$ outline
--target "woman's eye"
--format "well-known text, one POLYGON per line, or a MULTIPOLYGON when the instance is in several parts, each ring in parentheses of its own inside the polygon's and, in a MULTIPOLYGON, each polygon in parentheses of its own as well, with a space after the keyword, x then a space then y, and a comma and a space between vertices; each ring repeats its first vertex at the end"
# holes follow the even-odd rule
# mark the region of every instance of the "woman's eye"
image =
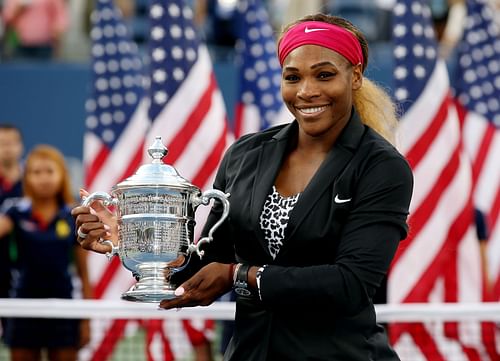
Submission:
POLYGON ((284 80, 291 82, 296 81, 299 79, 297 75, 291 74, 284 76, 284 80))
POLYGON ((336 74, 329 72, 322 72, 318 74, 318 77, 321 79, 325 79, 333 77, 336 74))

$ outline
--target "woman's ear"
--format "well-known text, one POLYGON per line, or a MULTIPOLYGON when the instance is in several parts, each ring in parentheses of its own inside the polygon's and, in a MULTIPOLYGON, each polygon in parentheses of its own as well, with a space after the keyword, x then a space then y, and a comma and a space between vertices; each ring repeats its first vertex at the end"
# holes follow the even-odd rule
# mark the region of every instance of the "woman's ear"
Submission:
POLYGON ((360 62, 359 64, 355 65, 353 65, 352 70, 353 70, 352 83, 352 90, 357 90, 361 88, 362 84, 363 75, 362 70, 362 66, 360 62))

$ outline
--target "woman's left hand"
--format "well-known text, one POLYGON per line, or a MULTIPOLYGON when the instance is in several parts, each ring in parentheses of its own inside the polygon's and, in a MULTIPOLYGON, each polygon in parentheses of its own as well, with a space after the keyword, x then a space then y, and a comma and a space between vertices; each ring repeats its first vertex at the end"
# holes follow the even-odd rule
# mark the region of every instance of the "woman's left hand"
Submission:
POLYGON ((231 289, 233 282, 231 272, 232 265, 213 262, 202 268, 188 280, 178 287, 175 292, 176 298, 161 301, 160 307, 166 309, 197 306, 205 306, 209 305, 222 295, 231 289))

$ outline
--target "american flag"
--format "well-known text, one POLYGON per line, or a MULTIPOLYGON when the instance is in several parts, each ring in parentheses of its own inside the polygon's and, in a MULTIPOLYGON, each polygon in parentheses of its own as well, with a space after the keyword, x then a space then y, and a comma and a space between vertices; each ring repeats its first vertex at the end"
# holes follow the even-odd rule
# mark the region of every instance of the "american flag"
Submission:
MULTIPOLYGON (((181 0, 160 1, 153 0, 150 7, 149 76, 149 96, 150 100, 149 115, 152 125, 147 138, 151 140, 160 135, 169 150, 165 162, 172 164, 182 176, 202 189, 211 188, 216 171, 224 152, 232 140, 228 130, 224 100, 218 87, 207 47, 199 40, 193 20, 193 10, 181 0)), ((147 359, 169 360, 170 355, 168 347, 164 341, 169 322, 164 322, 149 333, 148 344, 150 350, 156 350, 156 357, 151 351, 147 359)), ((184 324, 191 342, 195 343, 195 339, 213 333, 214 321, 197 320, 184 324)), ((199 207, 196 213, 197 229, 195 233, 199 234, 200 226, 204 223, 210 207, 199 207)))
MULTIPOLYGON (((111 0, 97 0, 95 8, 91 15, 92 63, 91 89, 89 98, 86 103, 87 117, 84 138, 84 150, 85 186, 88 191, 109 191, 111 187, 132 174, 142 162, 145 135, 150 125, 147 115, 147 108, 143 83, 143 67, 136 44, 132 42, 120 11, 116 8, 111 0)), ((89 263, 93 264, 89 269, 91 281, 94 285, 94 298, 113 297, 118 294, 119 290, 133 282, 130 273, 123 270, 117 256, 109 264, 105 257, 95 254, 89 254, 89 263)))
MULTIPOLYGON (((92 15, 93 62, 94 86, 91 99, 86 104, 89 114, 85 139, 86 185, 89 190, 108 190, 114 185, 134 172, 142 162, 150 162, 144 148, 149 145, 154 137, 159 135, 170 150, 165 162, 173 165, 180 174, 201 188, 211 187, 214 174, 223 152, 231 140, 227 133, 226 114, 222 97, 216 83, 207 49, 198 41, 195 27, 192 22, 192 9, 181 1, 153 2, 150 9, 151 28, 150 37, 149 71, 147 77, 142 77, 142 64, 119 13, 110 0, 98 0, 96 9, 92 15), (142 84, 147 84, 147 92, 142 84)), ((178 326, 175 321, 164 322, 148 319, 139 323, 146 331, 146 359, 151 360, 170 360, 189 356, 186 344, 198 342, 213 331, 213 322, 202 320, 184 321, 178 326)), ((131 272, 123 268, 117 256, 108 264, 105 256, 92 254, 89 263, 96 298, 116 298, 134 282, 131 272)), ((94 338, 82 354, 81 358, 99 361, 109 359, 122 336, 139 326, 126 320, 114 320, 105 326, 105 334, 94 338)), ((197 212, 198 230, 203 223, 209 207, 199 207, 197 212)))
MULTIPOLYGON (((448 71, 445 63, 439 56, 429 6, 422 0, 398 0, 393 10, 394 19, 393 30, 395 66, 394 70, 395 96, 403 112, 400 122, 400 148, 412 166, 415 179, 415 186, 411 204, 409 222, 410 230, 408 238, 402 242, 393 262, 388 281, 388 299, 390 303, 435 302, 481 302, 482 285, 479 243, 476 235, 472 199, 472 175, 470 163, 464 151, 458 114, 452 100, 448 71)), ((392 325, 390 331, 391 340, 403 360, 489 360, 482 344, 480 328, 468 323, 450 322, 441 327, 435 324, 392 325)))
MULTIPOLYGON (((85 187, 89 192, 98 191, 109 191, 111 187, 132 174, 142 162, 145 135, 150 125, 147 115, 147 106, 145 101, 143 83, 143 67, 136 44, 132 42, 128 29, 124 22, 120 11, 116 8, 111 0, 98 0, 91 15, 92 67, 90 96, 85 105, 87 110, 86 129, 84 136, 84 149, 85 187)), ((110 262, 102 255, 90 253, 88 259, 90 280, 93 285, 95 298, 116 298, 129 286, 134 282, 130 272, 123 268, 117 256, 110 262)), ((120 335, 113 323, 92 322, 92 341, 79 355, 84 360, 105 360, 113 352, 113 341, 118 342, 120 335), (109 338, 110 333, 117 337, 109 338)))
POLYGON ((211 188, 215 172, 224 152, 231 140, 228 132, 225 105, 214 74, 208 50, 204 44, 199 41, 194 23, 192 9, 182 1, 178 0, 169 1, 153 1, 150 10, 151 29, 150 34, 150 94, 151 104, 149 110, 149 115, 153 122, 149 135, 150 140, 159 135, 170 151, 164 160, 168 163, 173 164, 180 174, 202 189, 211 188))
POLYGON ((489 235, 487 244, 488 284, 485 300, 490 301, 500 301, 500 141, 500 31, 494 20, 494 12, 486 0, 467 1, 467 14, 463 38, 458 48, 458 58, 456 88, 459 112, 463 125, 464 143, 472 161, 473 169, 474 203, 477 208, 485 217, 487 231, 489 235))
MULTIPOLYGON (((458 60, 456 86, 457 106, 462 124, 464 143, 471 160, 473 172, 473 198, 475 206, 484 218, 485 229, 482 233, 486 236, 486 280, 483 295, 483 301, 500 301, 500 224, 499 220, 500 208, 500 51, 500 31, 494 20, 494 12, 487 2, 482 0, 467 1, 467 15, 463 37, 458 47, 458 60)), ((500 344, 499 330, 493 323, 483 323, 483 340, 492 359, 500 360, 500 351, 494 346, 500 344)))
POLYGON ((239 74, 239 90, 235 113, 234 132, 236 139, 242 135, 264 129, 272 125, 290 121, 292 117, 283 103, 280 91, 281 75, 281 69, 276 52, 276 42, 267 11, 260 0, 243 0, 238 3, 237 11, 240 27, 240 36, 236 45, 239 74))
POLYGON ((127 28, 119 11, 110 0, 97 0, 96 8, 91 15, 92 27, 91 31, 92 47, 92 80, 90 97, 86 103, 87 116, 84 143, 85 184, 88 189, 109 190, 113 185, 133 173, 142 160, 144 137, 149 125, 145 112, 142 67, 142 63, 138 55, 137 47, 130 39, 127 28))

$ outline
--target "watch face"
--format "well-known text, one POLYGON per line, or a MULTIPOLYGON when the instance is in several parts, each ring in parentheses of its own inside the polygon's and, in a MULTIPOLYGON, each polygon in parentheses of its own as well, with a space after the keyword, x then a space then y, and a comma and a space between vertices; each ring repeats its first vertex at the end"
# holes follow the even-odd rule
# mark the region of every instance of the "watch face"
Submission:
POLYGON ((239 287, 238 287, 234 289, 235 293, 236 293, 241 296, 250 296, 251 294, 251 293, 248 289, 239 287))

